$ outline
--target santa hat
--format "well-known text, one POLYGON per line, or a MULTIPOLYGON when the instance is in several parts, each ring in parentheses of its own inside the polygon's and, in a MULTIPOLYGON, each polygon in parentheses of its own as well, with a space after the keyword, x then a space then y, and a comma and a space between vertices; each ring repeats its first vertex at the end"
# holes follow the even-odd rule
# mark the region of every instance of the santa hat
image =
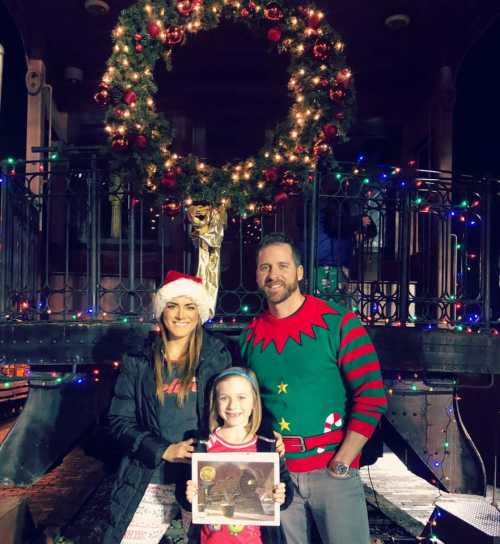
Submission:
POLYGON ((167 303, 177 297, 185 296, 191 298, 198 308, 200 319, 202 324, 206 322, 210 317, 210 303, 208 294, 202 284, 202 278, 180 273, 176 271, 169 271, 166 276, 162 287, 154 295, 153 300, 154 316, 159 320, 167 303))

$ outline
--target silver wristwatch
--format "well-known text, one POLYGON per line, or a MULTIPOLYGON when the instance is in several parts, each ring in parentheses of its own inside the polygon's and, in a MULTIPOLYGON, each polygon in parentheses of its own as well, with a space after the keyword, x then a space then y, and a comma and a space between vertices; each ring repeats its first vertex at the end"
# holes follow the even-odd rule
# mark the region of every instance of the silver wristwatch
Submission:
POLYGON ((338 476, 345 476, 349 473, 350 467, 347 463, 333 461, 330 469, 332 473, 338 476))

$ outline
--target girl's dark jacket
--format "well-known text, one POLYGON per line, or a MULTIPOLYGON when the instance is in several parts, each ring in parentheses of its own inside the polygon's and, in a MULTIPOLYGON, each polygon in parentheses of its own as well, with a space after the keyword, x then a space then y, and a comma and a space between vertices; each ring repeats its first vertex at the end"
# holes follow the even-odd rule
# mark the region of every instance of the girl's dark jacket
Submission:
MULTIPOLYGON (((280 482, 285 483, 285 502, 281 506, 281 510, 286 509, 291 503, 293 499, 294 491, 293 483, 286 465, 284 458, 280 457, 280 482)), ((285 544, 285 539, 279 526, 261 526, 261 532, 263 544, 285 544)), ((276 440, 259 435, 257 436, 257 452, 276 452, 276 440)), ((189 533, 189 544, 199 544, 200 538, 201 525, 196 525, 192 524, 189 533)), ((203 453, 207 451, 207 444, 208 436, 198 442, 196 451, 203 453)))
MULTIPOLYGON (((104 529, 103 544, 114 544, 120 542, 151 480, 154 470, 162 461, 162 456, 165 450, 170 444, 162 436, 159 424, 159 416, 160 404, 156 394, 153 356, 151 348, 145 348, 143 352, 127 354, 123 360, 120 374, 117 380, 108 418, 110 437, 119 444, 123 457, 111 495, 110 514, 109 524, 104 529)), ((204 331, 200 359, 196 372, 197 388, 197 408, 200 434, 207 434, 209 393, 212 382, 216 375, 231 365, 231 357, 222 341, 204 331)))

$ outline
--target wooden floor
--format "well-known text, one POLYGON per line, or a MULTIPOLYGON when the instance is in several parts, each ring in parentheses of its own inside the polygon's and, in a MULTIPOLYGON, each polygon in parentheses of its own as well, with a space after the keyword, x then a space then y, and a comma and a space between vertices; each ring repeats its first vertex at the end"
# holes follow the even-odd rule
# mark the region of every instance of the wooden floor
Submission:
MULTIPOLYGON (((369 467, 363 467, 360 471, 365 487, 366 496, 369 503, 381 509, 383 513, 393 521, 404 528, 415 537, 419 537, 427 524, 437 502, 441 505, 451 502, 464 503, 474 501, 485 501, 490 505, 492 498, 492 487, 489 487, 487 497, 471 495, 451 494, 440 491, 424 480, 410 472, 394 453, 387 451, 375 464, 369 467)), ((497 489, 496 498, 498 504, 500 501, 500 490, 497 489)))
POLYGON ((7 435, 14 424, 16 420, 16 418, 10 418, 10 419, 0 422, 0 444, 2 443, 4 439, 7 435))

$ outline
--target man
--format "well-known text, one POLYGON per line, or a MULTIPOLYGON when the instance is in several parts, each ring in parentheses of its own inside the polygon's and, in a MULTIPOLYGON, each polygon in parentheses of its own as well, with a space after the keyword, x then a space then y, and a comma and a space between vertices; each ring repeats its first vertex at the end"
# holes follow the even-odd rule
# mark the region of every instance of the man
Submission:
POLYGON ((304 274, 299 254, 290 240, 283 234, 275 233, 264 238, 258 250, 256 280, 268 303, 268 311, 255 319, 242 334, 240 340, 243 361, 258 375, 264 409, 271 418, 275 429, 283 434, 287 461, 295 486, 294 500, 288 509, 282 512, 282 524, 288 544, 305 544, 311 541, 311 525, 314 520, 324 544, 369 544, 369 532, 365 498, 358 470, 361 450, 373 432, 387 405, 378 361, 374 348, 366 331, 354 314, 341 306, 301 293, 299 286, 304 274))

